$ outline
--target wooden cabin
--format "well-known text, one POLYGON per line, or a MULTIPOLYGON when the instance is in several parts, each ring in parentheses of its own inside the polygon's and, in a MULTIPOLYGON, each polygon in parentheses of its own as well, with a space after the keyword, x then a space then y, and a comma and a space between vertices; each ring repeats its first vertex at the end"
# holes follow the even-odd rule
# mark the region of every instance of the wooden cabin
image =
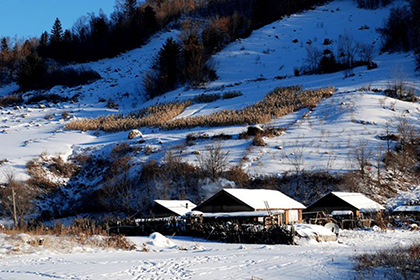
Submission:
POLYGON ((138 212, 135 216, 137 218, 162 218, 176 216, 183 216, 197 206, 189 200, 155 200, 144 208, 138 212))
POLYGON ((263 223, 264 225, 285 224, 302 221, 302 210, 306 208, 304 205, 276 190, 256 189, 223 189, 192 210, 203 212, 205 218, 229 219, 233 219, 245 221, 250 219, 256 222, 263 223))
POLYGON ((404 218, 408 218, 419 219, 420 221, 420 205, 401 205, 392 210, 392 214, 395 216, 396 215, 404 218))
POLYGON ((318 220, 327 220, 331 217, 346 223, 352 223, 350 227, 354 227, 354 222, 357 220, 368 223, 365 225, 370 225, 371 221, 380 218, 382 212, 385 208, 381 205, 360 193, 346 192, 331 192, 313 203, 304 210, 303 214, 306 220, 312 223, 313 222, 318 223, 318 220))

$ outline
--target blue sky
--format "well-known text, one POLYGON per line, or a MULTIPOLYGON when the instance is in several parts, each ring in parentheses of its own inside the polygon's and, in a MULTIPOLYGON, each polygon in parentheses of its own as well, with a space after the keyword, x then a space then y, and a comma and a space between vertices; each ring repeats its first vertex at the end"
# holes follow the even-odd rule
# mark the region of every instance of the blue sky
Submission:
POLYGON ((112 12, 116 0, 0 0, 0 37, 9 36, 13 38, 16 34, 18 39, 36 36, 38 37, 44 31, 50 31, 56 17, 58 17, 62 23, 64 29, 71 28, 77 19, 81 16, 91 12, 97 14, 101 8, 107 16, 112 12))

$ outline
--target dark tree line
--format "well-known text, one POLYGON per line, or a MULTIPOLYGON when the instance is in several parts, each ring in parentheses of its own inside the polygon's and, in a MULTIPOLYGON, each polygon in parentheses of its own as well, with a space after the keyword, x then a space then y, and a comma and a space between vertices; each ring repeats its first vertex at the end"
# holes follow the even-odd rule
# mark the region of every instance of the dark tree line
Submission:
POLYGON ((138 6, 136 0, 127 0, 120 2, 109 19, 105 14, 101 13, 97 16, 92 14, 88 18, 84 17, 80 18, 72 30, 63 30, 57 17, 50 34, 45 32, 41 35, 40 44, 37 51, 41 57, 64 61, 86 62, 114 56, 122 52, 138 47, 143 44, 159 29, 154 10, 150 6, 142 7, 138 6))
POLYGON ((420 0, 410 0, 409 5, 399 6, 391 9, 390 14, 385 23, 384 27, 379 30, 382 36, 383 44, 383 51, 389 51, 391 52, 402 51, 406 52, 412 50, 419 54, 420 50, 420 0))

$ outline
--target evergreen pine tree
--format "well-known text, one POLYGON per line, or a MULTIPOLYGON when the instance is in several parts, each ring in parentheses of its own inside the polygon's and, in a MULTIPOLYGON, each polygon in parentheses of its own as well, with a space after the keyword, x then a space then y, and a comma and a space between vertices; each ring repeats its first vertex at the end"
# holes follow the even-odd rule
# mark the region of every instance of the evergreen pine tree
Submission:
POLYGON ((6 37, 3 37, 1 41, 1 51, 4 52, 8 51, 9 49, 9 47, 8 42, 6 37))
POLYGON ((63 31, 61 23, 59 19, 57 17, 52 28, 51 32, 51 36, 50 40, 51 44, 61 43, 63 36, 63 31))
POLYGON ((49 36, 47 32, 46 31, 42 33, 40 39, 40 46, 44 47, 47 46, 48 42, 48 38, 49 36))
POLYGON ((158 54, 156 69, 158 73, 159 82, 161 83, 163 92, 173 89, 178 82, 180 64, 181 52, 181 45, 175 41, 172 37, 168 38, 158 54))

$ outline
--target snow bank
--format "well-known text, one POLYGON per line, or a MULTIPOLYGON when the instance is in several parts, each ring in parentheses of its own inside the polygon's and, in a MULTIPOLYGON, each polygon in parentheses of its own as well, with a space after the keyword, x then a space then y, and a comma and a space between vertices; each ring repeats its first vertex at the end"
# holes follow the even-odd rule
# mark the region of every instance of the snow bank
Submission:
POLYGON ((315 241, 320 242, 335 241, 337 240, 337 236, 330 230, 323 226, 318 225, 306 224, 296 224, 295 223, 294 228, 297 234, 297 238, 295 238, 295 242, 299 245, 302 245, 302 243, 306 243, 308 241, 315 241))
POLYGON ((150 234, 149 239, 150 239, 148 243, 149 244, 156 247, 163 248, 173 248, 178 246, 173 242, 161 234, 157 232, 150 234))

